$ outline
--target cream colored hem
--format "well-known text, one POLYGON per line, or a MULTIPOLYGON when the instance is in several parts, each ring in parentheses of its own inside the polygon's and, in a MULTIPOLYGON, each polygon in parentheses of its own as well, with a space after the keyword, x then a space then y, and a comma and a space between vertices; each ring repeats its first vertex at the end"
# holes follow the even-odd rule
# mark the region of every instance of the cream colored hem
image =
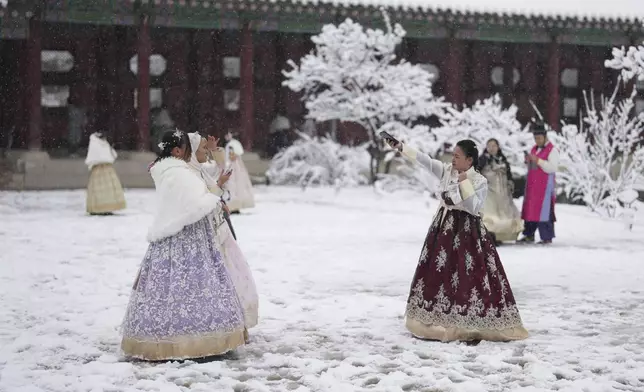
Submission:
POLYGON ((85 211, 89 214, 103 214, 112 213, 116 211, 122 210, 126 208, 126 204, 124 200, 120 202, 113 203, 107 204, 100 204, 99 206, 89 205, 89 203, 85 211))
POLYGON ((519 235, 523 230, 524 229, 514 232, 506 233, 500 232, 502 233, 491 231, 488 227, 488 231, 490 231, 494 233, 497 241, 504 242, 515 241, 517 240, 519 235))
POLYGON ((215 334, 208 336, 182 336, 174 337, 164 341, 140 340, 129 337, 123 337, 121 348, 126 356, 133 358, 151 361, 178 360, 194 358, 201 358, 211 356, 222 355, 240 346, 245 344, 244 328, 233 332, 224 334, 215 334))
POLYGON ((483 330, 453 327, 446 328, 438 325, 427 325, 406 316, 406 327, 415 337, 428 340, 436 340, 444 342, 459 341, 485 340, 490 341, 505 341, 522 340, 528 338, 529 334, 525 328, 521 326, 502 330, 483 330))
POLYGON ((258 323, 258 303, 253 303, 252 305, 247 307, 244 309, 245 323, 245 327, 248 329, 255 327, 258 323))

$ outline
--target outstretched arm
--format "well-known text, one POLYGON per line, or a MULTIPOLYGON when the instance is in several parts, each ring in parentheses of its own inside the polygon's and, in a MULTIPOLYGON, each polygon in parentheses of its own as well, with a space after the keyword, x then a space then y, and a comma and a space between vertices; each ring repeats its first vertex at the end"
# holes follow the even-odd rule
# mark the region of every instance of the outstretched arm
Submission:
POLYGON ((401 151, 405 157, 414 162, 417 162, 429 169, 438 179, 442 178, 444 170, 444 165, 441 161, 434 159, 427 155, 419 152, 416 150, 402 143, 401 151))

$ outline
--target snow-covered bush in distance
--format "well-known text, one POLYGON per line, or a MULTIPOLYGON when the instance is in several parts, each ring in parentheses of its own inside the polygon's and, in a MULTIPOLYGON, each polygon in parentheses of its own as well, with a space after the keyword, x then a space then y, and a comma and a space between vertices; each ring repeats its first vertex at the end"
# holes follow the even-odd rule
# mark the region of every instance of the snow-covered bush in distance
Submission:
POLYGON ((557 176, 557 182, 570 199, 583 201, 591 210, 608 217, 614 218, 618 216, 623 208, 620 198, 633 189, 644 173, 644 151, 640 134, 644 131, 644 119, 633 116, 635 91, 630 97, 622 99, 616 97, 621 84, 619 83, 610 97, 604 97, 597 103, 585 94, 586 114, 580 121, 580 126, 564 125, 561 134, 554 134, 549 137, 559 150, 561 158, 561 165, 565 168, 557 176))
POLYGON ((525 154, 533 144, 532 134, 528 131, 529 125, 523 126, 517 119, 518 108, 514 105, 504 109, 499 95, 495 95, 478 101, 473 105, 462 110, 450 109, 447 116, 443 120, 443 125, 432 130, 436 145, 441 146, 448 144, 453 146, 461 139, 471 139, 478 145, 480 154, 484 152, 487 141, 492 138, 497 139, 504 154, 507 158, 514 174, 518 176, 526 175, 525 154))
POLYGON ((298 132, 299 138, 294 144, 281 151, 272 159, 269 169, 266 174, 271 184, 280 185, 297 185, 304 189, 309 186, 334 186, 338 188, 369 184, 369 154, 367 150, 367 145, 353 146, 343 145, 334 141, 327 137, 314 137, 298 132))
POLYGON ((432 92, 432 75, 420 66, 411 64, 395 55, 396 48, 407 34, 400 24, 392 25, 387 13, 383 11, 383 18, 387 29, 367 29, 348 18, 338 26, 331 24, 323 26, 321 33, 311 38, 315 46, 313 51, 302 58, 298 64, 291 60, 287 61, 290 69, 283 72, 285 78, 283 85, 303 95, 308 117, 318 122, 333 120, 358 123, 366 130, 371 143, 369 151, 371 156, 370 168, 371 182, 375 181, 385 155, 384 146, 378 136, 382 125, 391 122, 409 124, 417 119, 442 115, 449 105, 441 98, 435 97, 432 92))

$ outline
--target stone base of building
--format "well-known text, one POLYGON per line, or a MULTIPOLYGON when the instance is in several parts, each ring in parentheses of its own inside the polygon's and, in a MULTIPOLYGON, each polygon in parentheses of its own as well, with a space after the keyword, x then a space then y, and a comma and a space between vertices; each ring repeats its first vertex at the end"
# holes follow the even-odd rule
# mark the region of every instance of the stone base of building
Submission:
MULTIPOLYGON (((85 158, 51 158, 46 152, 38 151, 10 150, 5 152, 4 158, 0 158, 0 189, 9 190, 47 190, 80 189, 86 188, 90 172, 84 162, 85 158)), ((116 171, 124 188, 153 188, 154 184, 150 175, 147 170, 149 165, 156 157, 155 153, 147 152, 118 151, 119 156, 114 165, 116 171)), ((265 172, 268 168, 269 161, 260 159, 258 155, 253 153, 245 153, 243 158, 250 175, 258 183, 263 182, 265 172)))

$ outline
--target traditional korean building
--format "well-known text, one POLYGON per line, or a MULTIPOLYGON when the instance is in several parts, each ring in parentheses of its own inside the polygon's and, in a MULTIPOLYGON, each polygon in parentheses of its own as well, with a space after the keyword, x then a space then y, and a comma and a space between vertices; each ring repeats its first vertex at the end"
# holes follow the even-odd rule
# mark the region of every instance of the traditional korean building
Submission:
MULTIPOLYGON (((519 119, 524 122, 534 116, 532 101, 556 129, 562 119, 576 122, 583 107, 582 90, 611 93, 617 74, 603 66, 613 46, 635 44, 644 40, 644 7, 639 0, 616 0, 608 2, 587 2, 582 9, 568 0, 515 1, 497 0, 326 0, 10 0, 7 8, 0 8, 0 148, 10 143, 13 149, 48 152, 51 157, 66 146, 70 129, 82 129, 81 145, 86 144, 90 133, 100 130, 109 134, 119 150, 149 151, 152 133, 158 123, 171 123, 185 130, 221 135, 228 130, 236 131, 247 148, 259 152, 265 149, 269 124, 280 113, 294 125, 301 125, 305 111, 297 95, 280 86, 286 59, 298 59, 313 48, 309 38, 328 23, 339 23, 349 17, 366 25, 382 25, 380 7, 386 7, 394 21, 402 24, 409 34, 399 53, 411 62, 422 64, 435 73, 435 93, 462 107, 498 92, 505 103, 519 106, 519 119)), ((644 110, 644 97, 638 101, 638 110, 644 110)))

